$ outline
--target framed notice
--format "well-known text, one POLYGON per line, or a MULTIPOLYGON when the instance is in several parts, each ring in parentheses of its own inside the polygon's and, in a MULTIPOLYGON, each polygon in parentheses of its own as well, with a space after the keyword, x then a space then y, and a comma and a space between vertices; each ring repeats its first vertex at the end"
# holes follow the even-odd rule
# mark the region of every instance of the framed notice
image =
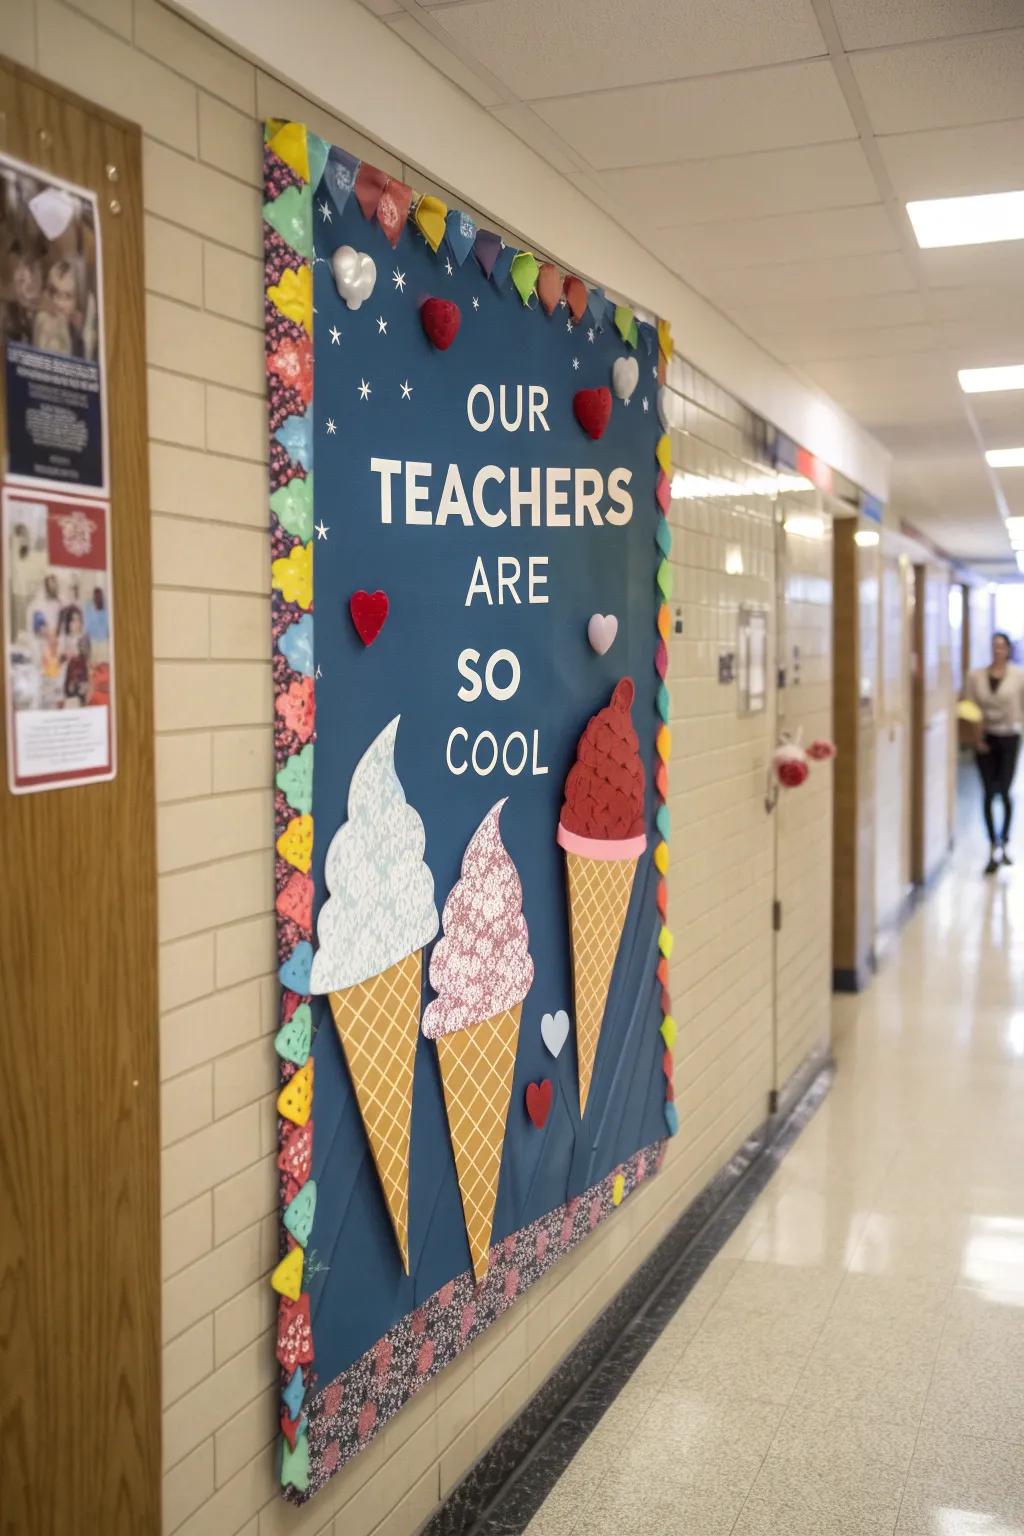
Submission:
POLYGON ((112 595, 109 504, 104 501, 31 491, 7 485, 3 493, 3 610, 9 786, 15 794, 112 779, 115 774, 115 745, 112 595))
POLYGON ((101 236, 95 194, 60 180, 49 173, 0 155, 0 330, 6 390, 5 474, 8 482, 107 495, 109 491, 102 302, 101 236))
POLYGON ((767 702, 768 644, 767 611, 761 608, 744 605, 739 609, 737 652, 738 711, 742 716, 764 712, 767 702))

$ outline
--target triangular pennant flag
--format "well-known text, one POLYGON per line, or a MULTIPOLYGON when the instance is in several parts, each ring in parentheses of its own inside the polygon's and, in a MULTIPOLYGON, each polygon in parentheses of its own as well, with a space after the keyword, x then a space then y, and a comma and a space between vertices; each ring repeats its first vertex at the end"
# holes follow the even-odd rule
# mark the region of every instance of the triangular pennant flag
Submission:
POLYGON ((297 123, 287 122, 278 127, 268 141, 270 149, 304 182, 310 182, 310 169, 307 145, 307 132, 304 126, 297 123))
POLYGON ((311 1056, 282 1087, 277 1100, 277 1111, 280 1116, 298 1125, 305 1125, 309 1119, 312 1105, 314 1062, 311 1056))
POLYGON ((532 253, 520 251, 514 256, 511 266, 511 275, 512 281, 524 305, 528 305, 530 299, 534 293, 540 268, 532 253))
POLYGON ((385 172, 362 161, 357 171, 354 188, 356 197, 364 216, 368 220, 372 219, 389 178, 385 172))
POLYGON ((282 1025, 275 1036, 274 1044, 277 1054, 283 1059, 293 1062, 297 1067, 301 1067, 309 1057, 312 1038, 312 1018, 309 1004, 303 1003, 297 1006, 290 1019, 282 1025))
POLYGON ((307 260, 313 256, 310 200, 306 191, 291 184, 276 198, 263 204, 263 218, 281 237, 292 248, 307 260))
POLYGON ((553 263, 545 262, 539 268, 536 287, 538 298, 549 317, 561 300, 563 292, 562 278, 558 269, 553 263))
POLYGON ((299 1437, 293 1450, 284 1438, 282 1442, 281 1483, 283 1487, 291 1486, 302 1492, 309 1490, 310 1466, 308 1436, 304 1431, 299 1437))
POLYGON ((515 249, 502 243, 494 263, 491 278, 492 282, 500 289, 508 278, 516 253, 515 249))
POLYGON ((314 191, 318 188, 324 173, 329 151, 329 147, 325 141, 317 135, 307 130, 307 149, 309 164, 309 176, 310 184, 314 191))
POLYGON ((619 333, 622 340, 626 341, 633 325, 633 312, 630 306, 624 305, 615 307, 614 318, 614 324, 619 333))
POLYGON ((312 1228, 315 1213, 317 1189, 315 1180, 311 1178, 301 1188, 284 1210, 281 1221, 302 1248, 307 1244, 312 1228))
POLYGON ((298 1185, 304 1185, 309 1177, 311 1168, 314 1122, 310 1120, 304 1125, 295 1127, 282 1143, 277 1159, 277 1168, 298 1185))
POLYGON ((457 265, 461 267, 473 248, 477 237, 477 227, 474 220, 463 211, 454 209, 448 212, 446 220, 446 234, 448 246, 457 265))
POLYGON ((282 1434, 290 1447, 294 1449, 298 1435, 307 1427, 308 1417, 304 1414, 297 1418, 291 1418, 284 1410, 280 1416, 280 1426, 282 1434))
POLYGON ((657 335, 655 327, 647 321, 639 321, 638 326, 638 337, 648 357, 652 357, 657 349, 657 335))
POLYGON ((346 205, 355 185, 356 178, 360 165, 358 158, 333 146, 329 153, 322 180, 339 214, 343 213, 346 205))
POLYGON ((297 1417, 302 1404, 305 1388, 304 1375, 302 1369, 298 1366, 282 1393, 282 1401, 291 1417, 297 1417))
POLYGON ((578 276, 567 274, 564 281, 564 292, 574 323, 578 324, 587 309, 587 291, 586 286, 578 276))
POLYGON ((592 288, 588 296, 587 307, 595 323, 599 325, 603 323, 607 306, 606 296, 601 288, 592 288))
POLYGON ((289 1251, 273 1270, 270 1279, 273 1289, 291 1300, 296 1301, 301 1293, 304 1255, 302 1247, 295 1247, 289 1251))
POLYGON ((446 227, 447 205, 438 198, 428 194, 421 197, 417 204, 415 212, 415 223, 434 252, 436 252, 444 236, 446 227))
POLYGON ((636 350, 638 338, 638 327, 634 318, 624 339, 629 347, 636 350))
POLYGON ((659 319, 657 328, 659 349, 666 361, 670 361, 673 353, 673 342, 670 323, 664 319, 659 319))
POLYGON ((480 229, 477 234, 474 244, 474 255, 486 278, 491 278, 495 262, 502 248, 502 242, 499 236, 491 231, 480 229))
POLYGON ((376 212, 377 220, 393 249, 396 249, 403 230, 407 222, 413 194, 411 188, 396 179, 390 178, 378 202, 376 212))

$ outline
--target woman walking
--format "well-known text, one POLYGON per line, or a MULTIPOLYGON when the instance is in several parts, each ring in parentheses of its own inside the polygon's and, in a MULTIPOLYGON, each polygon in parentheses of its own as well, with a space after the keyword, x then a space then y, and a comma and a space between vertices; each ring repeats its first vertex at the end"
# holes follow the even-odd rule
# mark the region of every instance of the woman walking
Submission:
POLYGON ((997 632, 992 638, 992 658, 989 666, 972 670, 967 677, 966 695, 981 711, 981 720, 977 727, 976 759, 983 787, 985 823, 990 842, 990 857, 985 873, 992 874, 1003 864, 1011 865, 1008 846, 1013 810, 1012 789, 1019 754, 1024 713, 1024 671, 1012 663, 1012 642, 1004 632, 997 632), (1002 801, 1002 823, 997 831, 995 813, 997 800, 1002 801))

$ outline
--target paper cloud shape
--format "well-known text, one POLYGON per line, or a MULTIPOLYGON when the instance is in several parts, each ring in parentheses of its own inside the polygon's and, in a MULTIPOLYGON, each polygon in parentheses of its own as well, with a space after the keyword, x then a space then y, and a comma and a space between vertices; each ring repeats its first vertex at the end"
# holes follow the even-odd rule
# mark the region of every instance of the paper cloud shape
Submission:
POLYGON ((619 399, 625 401, 629 400, 637 387, 639 379, 639 365, 636 357, 620 357, 615 360, 612 370, 612 380, 614 392, 619 399))
POLYGON ((350 309, 358 310, 364 301, 372 295, 376 279, 376 265, 368 254, 356 251, 351 245, 341 245, 331 257, 331 265, 338 292, 350 309))

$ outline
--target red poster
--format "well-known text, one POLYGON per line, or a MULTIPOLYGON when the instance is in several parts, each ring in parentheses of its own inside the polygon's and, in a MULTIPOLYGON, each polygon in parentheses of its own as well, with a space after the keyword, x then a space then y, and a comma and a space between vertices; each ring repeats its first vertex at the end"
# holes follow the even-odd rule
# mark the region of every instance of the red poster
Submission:
POLYGON ((3 492, 4 618, 8 773, 11 792, 20 793, 107 781, 115 776, 113 629, 109 502, 5 487, 3 492))

